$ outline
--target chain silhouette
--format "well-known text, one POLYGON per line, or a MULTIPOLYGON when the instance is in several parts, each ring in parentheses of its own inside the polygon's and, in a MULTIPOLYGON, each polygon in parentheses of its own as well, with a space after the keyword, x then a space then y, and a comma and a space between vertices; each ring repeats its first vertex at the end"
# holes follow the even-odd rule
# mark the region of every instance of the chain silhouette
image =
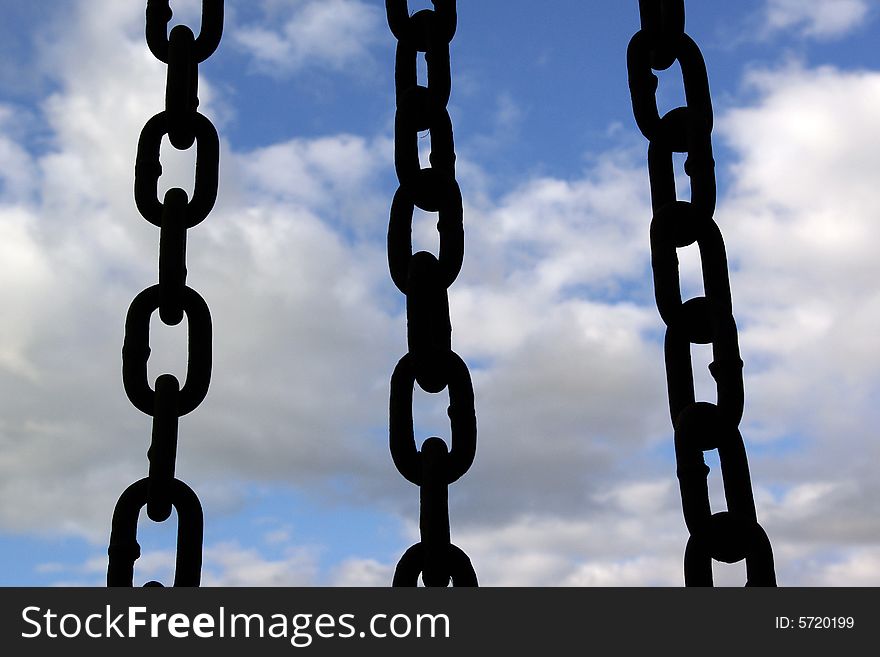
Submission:
MULTIPOLYGON (((198 293, 186 285, 186 231, 203 221, 212 209, 218 192, 219 137, 211 121, 198 112, 198 65, 215 51, 222 36, 224 0, 203 0, 201 30, 197 39, 190 28, 179 24, 168 33, 167 26, 173 16, 169 0, 148 0, 146 11, 146 41, 153 55, 168 66, 164 110, 150 119, 140 133, 135 168, 135 201, 141 216, 160 229, 158 284, 145 289, 133 300, 126 317, 122 356, 124 389, 133 406, 153 417, 148 476, 132 484, 122 493, 114 510, 109 549, 108 586, 133 586, 134 561, 141 555, 136 532, 140 510, 146 505, 148 518, 158 523, 169 519, 173 507, 178 512, 178 533, 174 586, 199 586, 202 557, 203 517, 200 501, 190 487, 175 476, 179 418, 195 409, 204 400, 210 384, 212 329, 209 307, 198 293), (156 310, 165 325, 178 325, 186 315, 188 323, 188 365, 183 387, 175 376, 166 373, 157 378, 154 391, 147 380, 150 317, 156 310), (160 203, 156 187, 161 174, 160 147, 163 135, 167 135, 173 147, 183 151, 197 144, 195 183, 192 200, 181 188, 169 189, 160 203)), ((145 586, 162 586, 153 580, 145 586)))
POLYGON ((627 53, 627 67, 634 115, 640 131, 649 141, 648 164, 653 215, 650 231, 651 256, 657 309, 667 327, 664 347, 670 412, 674 430, 675 453, 685 522, 690 535, 685 551, 684 568, 686 586, 713 586, 712 560, 734 563, 746 559, 747 586, 776 586, 771 544, 756 515, 745 448, 738 426, 744 411, 743 368, 733 314, 726 254, 722 234, 713 218, 716 200, 716 184, 711 138, 713 115, 706 66, 698 45, 685 33, 684 0, 639 0, 641 28, 631 39, 627 53), (700 251, 705 295, 682 302, 676 249, 696 243, 700 251), (712 344, 713 361, 709 368, 717 387, 717 404, 695 401, 690 344, 712 344), (666 70, 678 60, 681 68, 687 105, 659 116, 656 96, 659 80, 652 70, 666 70), (728 511, 711 513, 708 491, 708 472, 702 452, 717 448, 728 511), (686 153, 685 170, 691 185, 691 201, 677 200, 672 153, 686 153))
POLYGON ((392 202, 388 233, 388 262, 393 282, 406 297, 408 352, 393 370, 390 387, 390 449, 395 466, 405 478, 420 488, 420 541, 408 549, 397 564, 393 586, 417 586, 419 573, 426 586, 471 586, 477 586, 476 575, 467 554, 451 543, 447 488, 471 467, 476 452, 476 423, 473 386, 466 363, 452 350, 448 290, 461 269, 464 251, 462 196, 455 178, 455 157, 452 126, 447 106, 451 91, 450 44, 457 26, 456 0, 432 0, 435 8, 409 15, 407 0, 386 0, 387 20, 397 40, 395 74, 396 107, 395 126, 395 168, 400 185, 392 202), (426 439, 419 451, 414 438, 412 401, 415 382, 428 393, 438 393, 448 387, 451 448, 439 436, 426 439), (439 258, 427 252, 412 253, 412 220, 415 206, 427 212, 438 212, 439 258), (418 150, 418 132, 430 130, 431 147, 430 168, 421 169, 418 150), (427 87, 417 84, 417 56, 424 52, 427 65, 427 87))

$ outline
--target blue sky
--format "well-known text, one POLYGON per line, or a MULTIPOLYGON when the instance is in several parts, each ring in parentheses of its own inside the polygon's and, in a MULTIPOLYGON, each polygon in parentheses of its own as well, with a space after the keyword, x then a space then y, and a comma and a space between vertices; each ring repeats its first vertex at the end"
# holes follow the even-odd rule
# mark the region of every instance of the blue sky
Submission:
MULTIPOLYGON (((680 508, 662 359, 663 325, 653 304, 648 237, 650 218, 644 139, 634 125, 626 80, 625 51, 638 23, 638 2, 459 2, 459 28, 452 46, 453 91, 450 106, 465 207, 466 263, 450 294, 454 349, 470 364, 476 392, 479 450, 472 470, 449 489, 453 540, 470 555, 482 585, 679 586, 687 534, 680 508)), ((203 582, 208 585, 388 585, 398 557, 418 536, 418 490, 395 472, 387 448, 388 380, 406 345, 404 304, 387 271, 385 240, 390 202, 397 185, 392 162, 394 45, 379 0, 228 0, 224 38, 217 53, 200 67, 200 105, 221 135, 221 190, 214 212, 188 236, 189 284, 206 298, 214 319, 214 373, 207 401, 181 421, 177 474, 200 494, 206 516, 203 582)), ((880 70, 876 55, 879 9, 871 0, 690 0, 686 28, 704 51, 713 95, 719 199, 716 217, 727 242, 734 305, 745 366, 746 405, 743 425, 759 519, 772 540, 780 585, 880 585, 878 401, 880 357, 875 338, 880 315, 876 181, 880 179, 880 70)), ((146 474, 150 421, 125 398, 119 370, 123 323, 130 299, 155 281, 158 232, 135 211, 132 188, 135 147, 141 126, 163 106, 164 69, 143 43, 143 1, 50 0, 36 3, 1 2, 6 19, 0 31, 0 523, 0 585, 103 585, 111 511, 123 488, 146 474)), ((141 519, 136 582, 171 579, 175 526, 141 519)), ((182 373, 186 359, 183 333, 153 320, 150 373, 182 373)), ((445 394, 415 393, 417 434, 448 436, 445 394)), ((193 154, 165 148, 161 186, 191 187, 193 154)), ((714 401, 707 349, 693 348, 699 397, 714 401)), ((700 294, 699 257, 689 248, 680 252, 684 289, 700 294)), ((668 110, 682 101, 676 67, 661 76, 660 106, 668 110)), ((434 218, 416 214, 416 248, 437 248, 434 218)), ((715 565, 718 584, 741 585, 745 565, 715 565)), ((175 0, 176 21, 198 24, 199 1, 175 0)), ((725 508, 716 456, 710 454, 713 511, 725 508)), ((412 11, 430 6, 429 0, 409 0, 412 11)))

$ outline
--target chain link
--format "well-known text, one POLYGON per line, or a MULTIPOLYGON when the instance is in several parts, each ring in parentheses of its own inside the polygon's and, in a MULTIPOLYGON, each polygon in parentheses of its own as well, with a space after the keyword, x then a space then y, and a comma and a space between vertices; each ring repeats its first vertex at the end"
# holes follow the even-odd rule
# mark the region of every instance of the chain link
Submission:
POLYGON ((476 449, 476 422, 473 387, 467 365, 452 349, 448 290, 462 267, 464 248, 462 197, 455 175, 455 154, 452 124, 447 107, 451 91, 450 45, 457 27, 456 0, 431 0, 435 8, 410 15, 407 0, 385 0, 388 24, 397 41, 395 73, 396 106, 394 163, 400 185, 391 205, 388 235, 388 261, 392 281, 406 297, 408 351, 393 370, 390 387, 389 446, 395 466, 406 479, 420 488, 420 541, 408 549, 400 559, 393 578, 393 586, 417 586, 420 573, 425 586, 477 586, 477 578, 467 554, 451 543, 447 487, 466 473, 474 460, 476 449), (413 393, 416 382, 425 392, 438 393, 448 388, 451 448, 439 437, 430 437, 417 449, 413 427, 413 393), (424 251, 412 252, 412 221, 415 207, 438 214, 439 257, 424 251), (418 149, 418 132, 430 131, 430 168, 421 168, 418 149), (427 87, 417 84, 417 57, 424 52, 427 65, 427 87))
MULTIPOLYGON (((146 220, 160 228, 158 284, 143 290, 131 303, 126 317, 122 359, 122 375, 125 392, 134 407, 153 417, 148 476, 129 486, 120 497, 113 512, 107 579, 108 586, 133 586, 134 563, 141 554, 136 534, 140 510, 146 506, 148 518, 158 523, 167 520, 174 508, 178 515, 177 553, 174 586, 199 586, 202 559, 203 517, 200 501, 191 488, 175 476, 179 418, 195 409, 206 397, 211 377, 212 324, 209 309, 203 298, 186 284, 186 231, 203 221, 213 208, 218 192, 219 142, 217 132, 210 120, 198 112, 198 65, 215 51, 222 35, 224 0, 203 0, 200 36, 195 38, 191 29, 183 25, 174 26, 169 36, 167 26, 173 15, 169 0, 146 0, 146 43, 155 57, 167 65, 165 109, 150 119, 142 129, 137 148, 134 190, 136 206, 146 220), (150 318, 157 309, 162 322, 173 327, 188 317, 188 361, 186 379, 182 387, 175 376, 166 373, 157 378, 154 389, 149 386, 148 373, 150 318), (181 188, 171 188, 160 202, 156 188, 163 169, 160 162, 161 140, 167 134, 173 148, 183 150, 197 146, 195 183, 192 200, 181 188)), ((153 580, 144 586, 162 586, 153 580)))
POLYGON ((683 560, 686 586, 713 586, 712 560, 734 563, 746 559, 747 586, 776 586, 771 544, 757 520, 745 448, 739 428, 744 406, 743 375, 735 321, 733 316, 727 260, 722 234, 713 217, 716 203, 716 184, 711 138, 713 115, 705 62, 697 44, 686 34, 684 0, 639 0, 641 28, 631 39, 626 56, 633 111, 639 129, 649 141, 648 164, 653 214, 650 232, 651 254, 656 303, 667 329, 664 347, 669 403, 684 518, 690 535, 683 560), (709 368, 717 386, 717 403, 696 402, 690 344, 712 344, 713 361, 709 368), (677 249, 697 243, 702 265, 704 296, 682 302, 677 249), (668 69, 676 61, 680 63, 686 104, 660 117, 656 97, 658 78, 652 71, 668 69), (711 513, 707 479, 709 471, 702 452, 717 449, 728 511, 711 513), (691 201, 679 201, 676 193, 673 153, 686 153, 685 172, 690 181, 691 201))

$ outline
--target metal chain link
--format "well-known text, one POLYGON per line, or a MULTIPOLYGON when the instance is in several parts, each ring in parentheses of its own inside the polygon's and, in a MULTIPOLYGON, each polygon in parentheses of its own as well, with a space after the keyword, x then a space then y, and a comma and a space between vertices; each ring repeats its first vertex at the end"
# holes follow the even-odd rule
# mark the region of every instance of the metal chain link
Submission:
MULTIPOLYGON (((137 532, 139 513, 146 505, 148 518, 158 523, 168 520, 174 507, 178 514, 177 551, 174 586, 199 586, 202 559, 203 517, 200 501, 189 486, 175 477, 179 418, 195 409, 207 395, 211 374, 212 323, 209 308, 202 297, 186 284, 186 231, 205 219, 215 204, 218 189, 219 137, 211 121, 198 112, 198 65, 213 53, 222 37, 224 0, 202 0, 201 30, 198 39, 186 25, 176 25, 169 34, 167 27, 173 15, 169 0, 146 0, 146 41, 155 57, 168 65, 164 110, 150 119, 142 130, 137 147, 134 191, 137 208, 146 220, 160 228, 158 284, 144 290, 134 298, 127 313, 122 354, 122 373, 125 392, 134 407, 153 417, 148 476, 129 486, 121 495, 113 513, 107 579, 108 586, 133 586, 134 563, 140 555, 137 532), (158 377, 153 390, 148 383, 149 335, 151 315, 158 310, 161 322, 174 327, 186 316, 188 323, 188 362, 186 379, 182 387, 176 377, 168 373, 158 377), (156 187, 161 174, 160 145, 165 134, 174 148, 182 151, 197 145, 195 183, 192 199, 180 188, 169 189, 160 203, 156 187)), ((153 580, 144 586, 163 586, 153 580)))
POLYGON ((395 167, 400 185, 392 201, 388 234, 388 260, 392 280, 406 297, 408 353, 397 364, 390 382, 390 449, 395 466, 406 479, 420 487, 420 541, 408 549, 400 559, 393 578, 393 586, 416 586, 420 573, 425 586, 477 586, 477 578, 467 554, 451 543, 448 504, 448 486, 468 471, 476 453, 476 422, 473 387, 466 363, 452 350, 448 290, 461 269, 464 251, 462 196, 455 178, 455 156, 452 125, 447 106, 451 91, 450 44, 457 28, 456 0, 432 0, 435 9, 409 13, 407 0, 385 0, 389 27, 397 40, 395 75, 396 105, 395 128, 395 167), (439 437, 427 438, 419 451, 414 438, 412 401, 415 382, 428 393, 438 393, 448 387, 451 448, 439 437), (412 225, 415 206, 427 212, 438 212, 439 257, 427 252, 412 253, 412 225), (430 168, 420 168, 418 132, 430 130, 430 168), (428 86, 417 84, 417 54, 426 53, 428 86))
POLYGON ((684 0, 639 0, 641 27, 629 43, 627 55, 628 76, 634 114, 639 128, 649 141, 648 164, 653 214, 650 232, 652 267, 657 307, 666 326, 665 357, 669 402, 684 517, 690 535, 683 560, 686 586, 713 586, 712 560, 734 563, 746 559, 747 586, 776 586, 771 544, 757 520, 745 448, 739 428, 744 406, 743 375, 731 298, 726 252, 721 232, 715 220, 716 184, 711 138, 713 115, 705 62, 697 44, 686 34, 684 0), (677 250, 697 242, 700 253, 705 295, 682 303, 677 250), (709 367, 717 387, 717 403, 696 402, 690 344, 712 344, 713 362, 709 367), (656 97, 658 78, 651 70, 666 70, 678 60, 683 78, 686 104, 660 117, 656 97), (707 481, 709 471, 702 452, 717 448, 728 511, 711 513, 707 481), (672 153, 686 153, 685 171, 690 181, 691 201, 677 200, 672 153))

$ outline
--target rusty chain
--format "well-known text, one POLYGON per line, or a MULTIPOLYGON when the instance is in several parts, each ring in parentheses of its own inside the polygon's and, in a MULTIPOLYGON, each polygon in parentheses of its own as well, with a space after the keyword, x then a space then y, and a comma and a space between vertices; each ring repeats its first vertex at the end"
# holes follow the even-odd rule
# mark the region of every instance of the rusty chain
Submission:
POLYGON ((674 430, 674 443, 684 518, 690 535, 683 560, 686 586, 713 586, 712 560, 734 563, 746 559, 747 586, 776 586, 771 544, 757 519, 745 449, 739 427, 744 408, 743 369, 732 305, 726 253, 722 235, 715 220, 716 184, 711 138, 713 115, 705 62, 698 46, 685 32, 684 0, 639 0, 641 28, 631 39, 627 53, 628 76, 634 115, 640 131, 649 140, 648 165, 653 216, 650 231, 651 256, 657 309, 667 327, 664 347, 670 412, 674 430), (712 344, 713 361, 709 368, 717 387, 717 403, 696 402, 690 344, 712 344), (682 302, 677 249, 697 243, 701 258, 704 296, 682 302), (679 61, 687 104, 660 116, 656 97, 658 78, 651 70, 665 70, 679 61), (709 470, 702 453, 717 448, 728 510, 712 514, 707 483, 709 470), (691 186, 690 202, 677 199, 672 153, 686 153, 685 171, 691 186))
MULTIPOLYGON (((177 25, 168 34, 168 24, 173 16, 169 0, 146 0, 146 41, 153 55, 167 66, 165 109, 151 118, 142 129, 137 148, 134 191, 136 206, 145 219, 160 229, 158 283, 138 293, 127 312, 122 356, 122 375, 125 392, 134 406, 153 418, 148 476, 129 486, 121 495, 113 512, 107 579, 108 586, 133 586, 134 563, 140 555, 137 533, 139 513, 145 505, 148 517, 155 522, 166 521, 174 508, 179 516, 174 586, 199 586, 202 559, 203 517, 200 501, 191 488, 175 476, 179 418, 195 409, 206 396, 210 382, 212 330, 210 312, 204 299, 186 284, 186 231, 208 217, 218 192, 219 136, 210 120, 198 112, 198 66, 216 50, 222 36, 224 0, 202 0, 201 30, 198 39, 186 25, 177 25), (184 385, 171 373, 158 376, 153 390, 148 381, 150 316, 157 310, 162 323, 176 327, 186 315, 188 326, 188 365, 184 385), (171 188, 159 202, 157 186, 161 174, 160 145, 165 134, 174 148, 182 151, 197 146, 195 184, 191 200, 183 189, 171 188)), ((144 586, 162 586, 153 580, 144 586)))
POLYGON ((467 554, 451 543, 447 488, 469 470, 476 452, 476 423, 473 388, 467 365, 452 349, 448 289, 457 277, 463 263, 464 245, 462 195, 455 177, 455 156, 452 125, 447 106, 451 90, 450 44, 457 27, 456 0, 432 0, 434 7, 409 15, 407 0, 385 0, 388 24, 397 41, 395 72, 396 111, 394 159, 399 185, 391 206, 388 234, 388 260, 392 280, 406 298, 408 352, 395 367, 390 384, 390 449, 394 464, 402 476, 420 488, 420 541, 408 549, 400 559, 393 578, 393 586, 416 586, 420 573, 425 586, 477 586, 477 578, 467 554), (412 405, 415 382, 428 393, 439 393, 448 387, 451 446, 437 436, 426 439, 419 450, 415 443, 412 405), (412 226, 415 207, 438 214, 439 257, 424 251, 412 253, 412 226), (422 168, 419 161, 418 132, 430 131, 430 167, 422 168), (424 52, 427 65, 427 87, 417 84, 417 56, 424 52))

